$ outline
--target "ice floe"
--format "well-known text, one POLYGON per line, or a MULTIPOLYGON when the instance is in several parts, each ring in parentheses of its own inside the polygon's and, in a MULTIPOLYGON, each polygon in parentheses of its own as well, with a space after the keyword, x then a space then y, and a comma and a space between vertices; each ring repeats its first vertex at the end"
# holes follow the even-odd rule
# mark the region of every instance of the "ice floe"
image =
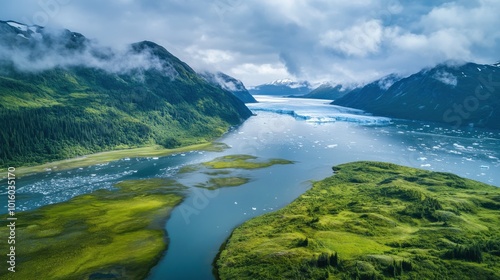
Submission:
POLYGON ((386 117, 373 116, 361 110, 327 104, 325 100, 306 99, 294 98, 282 98, 259 96, 258 101, 260 103, 246 104, 254 113, 261 112, 268 112, 280 114, 289 115, 296 119, 305 121, 309 123, 313 123, 318 124, 322 123, 343 122, 357 123, 364 125, 386 125, 391 123, 391 119, 386 117))

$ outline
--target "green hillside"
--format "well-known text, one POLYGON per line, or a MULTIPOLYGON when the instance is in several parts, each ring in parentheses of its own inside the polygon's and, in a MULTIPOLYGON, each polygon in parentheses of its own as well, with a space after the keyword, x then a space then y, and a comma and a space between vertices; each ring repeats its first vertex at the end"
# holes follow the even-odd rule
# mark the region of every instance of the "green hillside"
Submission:
POLYGON ((335 175, 315 183, 312 188, 283 209, 252 219, 235 229, 214 263, 220 279, 500 279, 500 189, 451 174, 425 171, 386 163, 368 162, 357 162, 334 167, 335 175))
MULTIPOLYGON (((130 47, 129 56, 143 55, 152 58, 159 66, 144 68, 132 68, 126 71, 111 72, 107 69, 82 65, 69 65, 36 71, 21 71, 12 61, 0 59, 0 166, 13 165, 32 165, 101 151, 157 144, 169 148, 209 141, 227 131, 230 126, 239 124, 252 114, 244 104, 229 92, 211 85, 197 74, 188 66, 159 45, 147 41, 134 44, 130 47)), ((35 47, 15 44, 9 47, 35 52, 35 47)), ((64 54, 70 58, 79 54, 80 50, 70 47, 64 54)), ((99 53, 102 64, 112 64, 112 58, 99 53)), ((0 35, 9 39, 4 29, 0 35)))

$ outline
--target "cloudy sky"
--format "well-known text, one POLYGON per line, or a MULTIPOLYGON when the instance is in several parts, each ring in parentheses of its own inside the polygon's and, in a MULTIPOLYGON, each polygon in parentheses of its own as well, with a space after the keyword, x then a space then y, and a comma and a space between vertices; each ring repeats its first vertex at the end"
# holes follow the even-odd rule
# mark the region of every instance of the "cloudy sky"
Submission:
POLYGON ((391 73, 409 74, 447 60, 460 60, 481 63, 493 63, 500 60, 500 0, 416 1, 388 0, 182 0, 21 0, 17 1, 1 1, 0 19, 52 27, 63 27, 82 34, 103 44, 117 47, 143 40, 150 40, 160 44, 196 69, 219 70, 240 79, 248 86, 256 85, 283 78, 315 82, 328 81, 344 83, 363 83, 391 73))

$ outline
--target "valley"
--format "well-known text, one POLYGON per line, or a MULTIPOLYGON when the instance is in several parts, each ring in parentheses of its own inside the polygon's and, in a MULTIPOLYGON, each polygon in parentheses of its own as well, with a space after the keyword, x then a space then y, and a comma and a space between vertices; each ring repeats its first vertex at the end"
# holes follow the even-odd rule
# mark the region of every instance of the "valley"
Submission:
POLYGON ((0 270, 0 280, 52 279, 209 280, 242 279, 357 279, 500 279, 500 63, 496 62, 500 34, 496 29, 500 5, 486 1, 436 3, 389 1, 348 2, 308 1, 214 1, 32 1, 5 4, 0 11, 0 96, 0 202, 0 261, 10 267, 0 270))
POLYGON ((230 235, 234 228, 252 218, 281 209, 299 197, 312 186, 311 180, 317 181, 332 175, 331 166, 356 161, 384 161, 431 171, 450 172, 489 184, 498 186, 500 181, 497 170, 500 165, 499 135, 497 131, 484 130, 466 131, 429 123, 421 123, 368 116, 359 111, 345 108, 340 110, 325 104, 326 100, 302 100, 263 96, 256 99, 260 102, 249 106, 256 114, 218 140, 227 148, 212 150, 181 151, 167 156, 136 158, 132 156, 111 162, 65 170, 55 170, 22 177, 18 184, 18 204, 21 211, 43 209, 44 205, 64 202, 100 190, 114 191, 116 183, 123 182, 161 178, 174 180, 187 188, 183 191, 184 199, 172 211, 164 228, 169 238, 168 250, 152 269, 146 279, 163 279, 166 275, 174 279, 212 279, 212 264, 221 246, 230 235), (232 157, 236 155, 253 155, 259 163, 273 159, 283 159, 294 164, 275 165, 260 169, 239 169, 249 157, 232 157), (205 164, 216 166, 226 155, 237 160, 232 164, 227 163, 228 170, 207 170, 205 164), (217 188, 217 185, 235 185, 239 186, 217 188), (187 269, 194 266, 198 269, 187 269))

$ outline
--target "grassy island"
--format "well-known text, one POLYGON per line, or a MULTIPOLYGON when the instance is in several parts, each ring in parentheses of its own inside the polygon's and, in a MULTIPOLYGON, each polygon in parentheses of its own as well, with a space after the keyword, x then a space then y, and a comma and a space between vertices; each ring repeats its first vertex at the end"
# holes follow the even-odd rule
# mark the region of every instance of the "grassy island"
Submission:
POLYGON ((476 279, 500 279, 500 189, 448 173, 432 172, 385 163, 371 162, 356 162, 333 167, 335 175, 315 183, 312 188, 283 209, 250 220, 235 229, 223 247, 214 265, 220 279, 476 279))
POLYGON ((202 173, 208 176, 207 181, 193 185, 197 187, 213 190, 225 187, 235 187, 243 185, 251 181, 249 177, 240 175, 240 171, 245 170, 252 170, 270 167, 276 165, 280 165, 293 164, 294 162, 289 160, 276 158, 263 160, 251 155, 236 154, 234 155, 228 155, 216 158, 214 160, 197 164, 185 166, 179 170, 179 174, 183 174, 188 175, 194 172, 202 173))
MULTIPOLYGON (((102 190, 76 197, 66 202, 50 205, 31 211, 16 214, 16 273, 0 270, 0 279, 144 279, 166 249, 168 242, 164 228, 165 222, 173 208, 183 200, 182 191, 184 187, 174 181, 159 179, 125 181, 117 184, 114 191, 102 190)), ((4 225, 0 229, 0 236, 9 236, 8 228, 4 225)), ((1 242, 0 252, 8 252, 7 242, 1 242)), ((2 261, 5 265, 7 257, 3 253, 2 261)), ((2 221, 6 221, 7 216, 3 215, 2 221)))

